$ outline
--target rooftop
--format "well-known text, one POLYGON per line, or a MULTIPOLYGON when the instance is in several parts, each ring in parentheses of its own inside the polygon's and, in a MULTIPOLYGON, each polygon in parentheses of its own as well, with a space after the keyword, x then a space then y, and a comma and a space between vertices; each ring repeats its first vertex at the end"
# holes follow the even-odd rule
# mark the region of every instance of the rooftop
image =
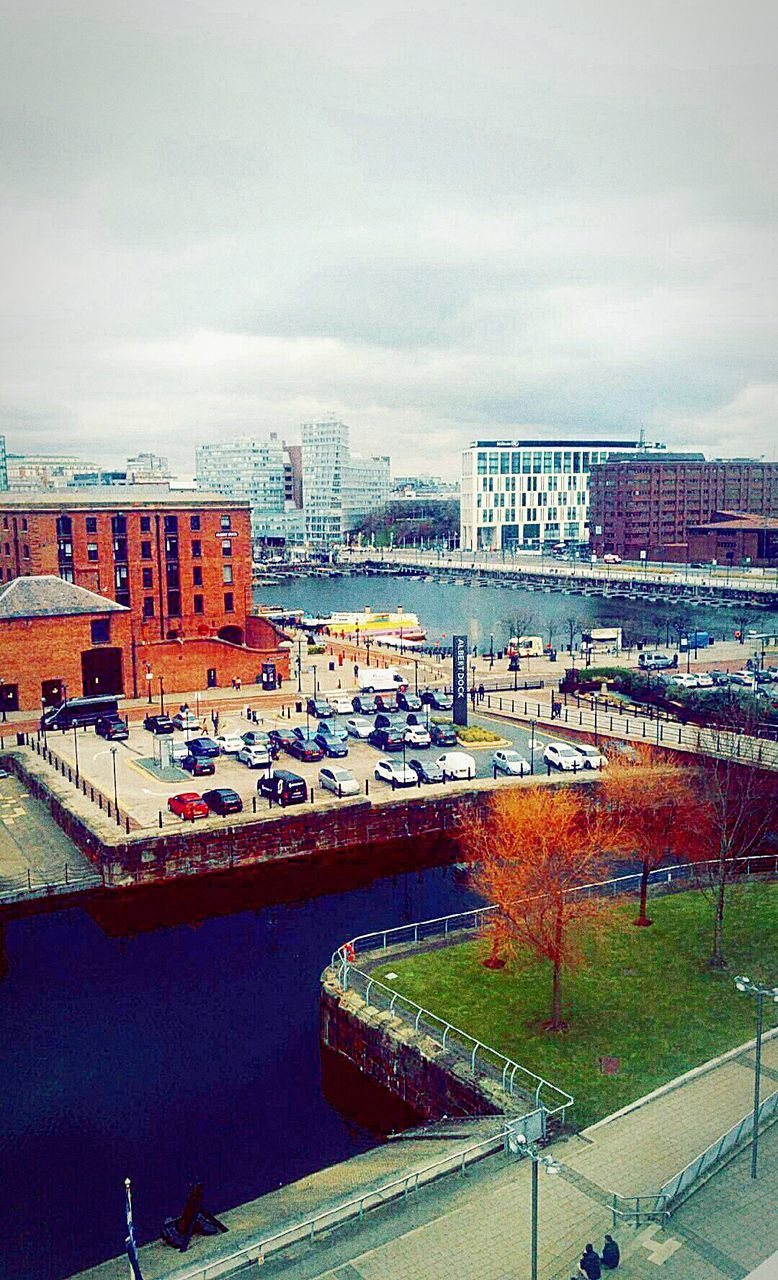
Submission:
POLYGON ((778 530, 778 518, 764 516, 757 514, 726 511, 714 512, 712 517, 707 521, 689 526, 693 531, 747 530, 778 530))
POLYGON ((66 510, 108 509, 123 511, 134 509, 196 509, 211 506, 227 509, 249 509, 248 499, 230 498, 218 494, 193 490, 170 490, 167 485, 133 485, 128 487, 96 486, 85 489, 69 489, 50 492, 0 492, 0 510, 29 510, 33 509, 57 511, 66 510))
POLYGON ((113 601, 53 575, 37 575, 17 578, 0 586, 0 621, 38 617, 48 617, 118 613, 126 613, 130 611, 113 601))
POLYGON ((603 449, 615 448, 622 449, 636 449, 641 447, 638 442, 602 439, 520 439, 512 438, 508 439, 476 440, 470 443, 469 448, 561 448, 588 449, 592 448, 603 449))

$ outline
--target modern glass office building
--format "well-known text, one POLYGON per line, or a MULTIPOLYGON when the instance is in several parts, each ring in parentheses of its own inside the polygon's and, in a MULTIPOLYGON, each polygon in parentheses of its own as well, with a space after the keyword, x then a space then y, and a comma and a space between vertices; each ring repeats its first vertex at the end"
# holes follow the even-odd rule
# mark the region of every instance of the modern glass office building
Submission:
POLYGON ((244 498, 250 502, 252 542, 260 544, 282 544, 285 540, 285 458, 283 444, 272 433, 268 439, 246 438, 197 446, 195 457, 196 479, 199 489, 233 498, 244 498))

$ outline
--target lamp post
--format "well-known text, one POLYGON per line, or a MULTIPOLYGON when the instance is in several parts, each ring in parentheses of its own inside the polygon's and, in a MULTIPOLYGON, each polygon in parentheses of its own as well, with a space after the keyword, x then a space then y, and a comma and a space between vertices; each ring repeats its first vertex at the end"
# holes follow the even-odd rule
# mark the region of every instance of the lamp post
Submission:
POLYGON ((150 664, 147 663, 145 676, 147 683, 148 705, 152 705, 152 687, 154 676, 150 664))
POLYGON ((160 710, 160 714, 163 715, 165 714, 164 702, 164 687, 163 676, 158 677, 159 683, 160 710))
POLYGON ((75 757, 75 768, 76 786, 78 786, 80 781, 78 749, 77 728, 76 724, 73 724, 74 751, 75 757))
POLYGON ((751 1163, 751 1177, 756 1180, 757 1174, 761 1067, 761 1052, 763 1025, 764 1003, 766 998, 778 1005, 778 987, 769 988, 753 981, 748 976, 740 975, 735 978, 735 987, 739 992, 755 996, 757 1003, 757 1021, 755 1047, 754 1094, 751 1163))
POLYGON ((370 650, 372 639, 369 634, 365 640, 366 656, 366 664, 369 668, 370 664, 370 650))
POLYGON ((492 633, 490 636, 490 669, 492 669, 494 665, 494 637, 492 633))
POLYGON ((302 670, 301 653, 302 639, 298 634, 297 643, 297 688, 298 694, 302 692, 301 674, 302 670))
POLYGON ((114 797, 115 811, 118 818, 118 812, 119 808, 118 801, 117 771, 116 758, 118 748, 114 745, 111 749, 112 761, 113 781, 114 797))
POLYGON ((531 775, 534 775, 534 755, 536 742, 535 735, 535 727, 536 723, 533 719, 530 723, 530 736, 529 743, 531 759, 530 760, 530 769, 531 775))
POLYGON ((539 1195, 538 1176, 538 1166, 542 1164, 549 1175, 558 1175, 560 1171, 560 1166, 552 1156, 542 1154, 534 1143, 528 1141, 524 1134, 518 1134, 516 1140, 519 1147, 519 1158, 526 1156, 530 1158, 532 1166, 531 1173, 531 1280, 538 1280, 538 1199, 539 1195))
POLYGON ((414 657, 413 662, 414 660, 415 676, 414 675, 415 683, 415 693, 417 697, 418 695, 419 688, 418 677, 419 659, 414 657))

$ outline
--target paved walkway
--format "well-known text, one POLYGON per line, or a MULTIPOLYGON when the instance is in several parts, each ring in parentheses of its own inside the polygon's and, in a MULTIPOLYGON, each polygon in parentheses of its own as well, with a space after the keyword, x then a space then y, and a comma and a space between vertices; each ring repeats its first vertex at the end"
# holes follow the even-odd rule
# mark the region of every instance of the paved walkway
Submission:
MULTIPOLYGON (((302 1244, 267 1259, 262 1274, 283 1274, 284 1280, 458 1280, 522 1280, 529 1277, 530 1229, 530 1165, 500 1154, 471 1169, 465 1178, 451 1177, 391 1207, 371 1212, 362 1224, 352 1223, 313 1243, 302 1244)), ((753 1085, 751 1050, 747 1049, 710 1069, 681 1078, 674 1088, 653 1095, 645 1102, 552 1147, 562 1172, 554 1177, 540 1174, 540 1280, 570 1280, 585 1241, 601 1245, 604 1232, 612 1229, 611 1194, 654 1191, 749 1110, 753 1085)), ((678 1211, 665 1231, 656 1223, 636 1230, 622 1225, 614 1229, 625 1259, 619 1274, 639 1280, 739 1280, 778 1247, 774 1206, 778 1192, 778 1126, 763 1136, 759 1180, 751 1182, 747 1151, 714 1177, 678 1211)), ((336 1187, 345 1189, 364 1166, 360 1157, 223 1216, 231 1224, 231 1249, 246 1243, 254 1220, 256 1235, 281 1228, 294 1209, 301 1216, 317 1211, 336 1187)), ((144 1276, 158 1277, 191 1274, 226 1252, 228 1236, 216 1242, 198 1241, 184 1261, 154 1245, 142 1251, 144 1276)), ((763 1046, 767 1097, 778 1070, 777 1036, 763 1046)), ((118 1259, 88 1273, 89 1280, 124 1280, 127 1262, 118 1259)), ((399 1153, 390 1148, 378 1160, 395 1160, 399 1153)), ((228 1274, 216 1266, 207 1275, 228 1274)))
POLYGON ((81 886, 101 883, 100 875, 85 856, 68 838, 40 802, 30 794, 17 777, 0 778, 0 902, 6 894, 16 894, 20 888, 35 890, 46 885, 58 885, 64 889, 68 882, 81 886))

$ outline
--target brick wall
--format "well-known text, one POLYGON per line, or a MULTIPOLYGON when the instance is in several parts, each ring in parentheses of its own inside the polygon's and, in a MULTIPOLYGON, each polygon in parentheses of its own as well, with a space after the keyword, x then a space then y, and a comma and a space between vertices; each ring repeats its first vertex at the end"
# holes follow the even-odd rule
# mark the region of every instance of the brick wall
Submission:
POLYGON ((273 647, 257 648, 233 645, 219 639, 183 639, 179 641, 141 642, 136 645, 137 696, 143 696, 147 690, 146 671, 150 669, 153 675, 153 688, 156 695, 158 688, 158 678, 162 677, 166 692, 190 692, 211 687, 229 687, 234 677, 239 677, 244 687, 255 684, 260 674, 263 662, 275 662, 278 673, 286 680, 290 674, 290 659, 288 650, 279 650, 274 632, 268 639, 273 640, 273 647), (209 681, 209 671, 215 672, 215 678, 209 681))
POLYGON ((69 696, 81 696, 83 692, 81 652, 119 646, 123 652, 123 683, 125 694, 132 695, 132 675, 130 667, 131 639, 131 623, 129 613, 119 612, 109 615, 102 614, 0 621, 0 651, 2 655, 1 675, 5 686, 17 685, 20 710, 40 711, 42 682, 50 680, 64 680, 69 696), (92 620, 110 618, 110 646, 94 645, 91 640, 90 625, 92 620))

